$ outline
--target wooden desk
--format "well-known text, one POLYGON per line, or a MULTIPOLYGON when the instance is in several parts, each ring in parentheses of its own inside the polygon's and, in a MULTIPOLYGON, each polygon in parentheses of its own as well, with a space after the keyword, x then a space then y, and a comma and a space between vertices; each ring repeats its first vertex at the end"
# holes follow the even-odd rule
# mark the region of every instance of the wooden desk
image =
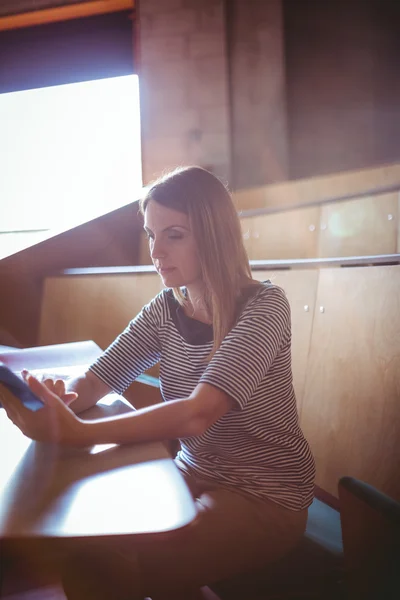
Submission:
MULTIPOLYGON (((138 536, 174 531, 190 524, 196 517, 195 504, 183 479, 162 443, 154 443, 128 446, 101 445, 85 449, 77 449, 35 442, 28 439, 7 419, 4 410, 0 409, 0 447, 2 456, 0 463, 0 539, 5 541, 47 538, 74 538, 123 535, 138 536)), ((23 350, 0 354, 0 360, 16 370, 26 367, 32 370, 47 367, 52 371, 68 372, 64 365, 80 365, 81 370, 102 351, 92 341, 23 350)), ((81 416, 85 418, 97 418, 109 414, 115 414, 133 409, 125 399, 111 393, 81 416)), ((69 368, 71 373, 80 367, 69 368)))

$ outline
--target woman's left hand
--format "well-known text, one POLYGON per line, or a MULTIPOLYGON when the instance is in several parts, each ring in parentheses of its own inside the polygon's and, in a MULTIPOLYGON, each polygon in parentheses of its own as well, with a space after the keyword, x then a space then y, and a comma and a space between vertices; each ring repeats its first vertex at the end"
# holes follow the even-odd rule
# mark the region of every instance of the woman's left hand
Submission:
POLYGON ((41 399, 45 406, 36 411, 29 410, 6 388, 0 384, 0 392, 1 402, 10 420, 28 437, 36 441, 57 443, 74 446, 84 446, 84 429, 85 423, 75 415, 72 410, 68 408, 61 398, 51 391, 33 376, 29 375, 25 380, 33 393, 41 399))

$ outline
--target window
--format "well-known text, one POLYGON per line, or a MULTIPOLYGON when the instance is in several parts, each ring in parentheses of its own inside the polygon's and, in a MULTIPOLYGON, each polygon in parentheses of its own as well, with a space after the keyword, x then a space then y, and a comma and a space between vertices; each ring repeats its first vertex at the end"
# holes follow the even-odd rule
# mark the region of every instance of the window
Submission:
POLYGON ((138 80, 136 74, 121 77, 43 88, 0 95, 0 163, 3 167, 0 182, 0 227, 2 231, 13 231, 47 229, 65 229, 136 200, 141 188, 140 122, 138 80))
POLYGON ((0 160, 2 175, 0 179, 0 258, 47 237, 57 231, 64 230, 137 199, 141 189, 140 123, 138 77, 134 74, 132 46, 132 20, 128 11, 0 33, 0 160))

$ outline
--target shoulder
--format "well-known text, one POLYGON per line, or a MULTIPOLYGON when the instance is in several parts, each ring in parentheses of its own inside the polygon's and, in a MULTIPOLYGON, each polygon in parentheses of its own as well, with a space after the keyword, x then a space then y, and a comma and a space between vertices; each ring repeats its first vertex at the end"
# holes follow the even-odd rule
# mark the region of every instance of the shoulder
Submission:
POLYGON ((152 310, 157 309, 168 304, 173 296, 173 292, 171 288, 164 288, 154 297, 142 308, 152 310))
POLYGON ((278 318, 280 316, 290 317, 290 305, 285 292, 282 288, 277 285, 273 284, 269 279, 253 286, 245 302, 242 310, 239 319, 266 315, 272 316, 276 314, 278 318))
POLYGON ((170 302, 173 297, 172 289, 168 288, 165 288, 159 292, 159 293, 143 306, 137 318, 144 317, 145 319, 149 319, 155 322, 159 323, 165 320, 169 312, 169 306, 170 302))
POLYGON ((275 302, 284 304, 288 304, 286 293, 281 287, 273 283, 269 280, 264 280, 266 281, 255 282, 255 284, 246 290, 247 301, 245 304, 245 308, 255 305, 267 305, 275 302))

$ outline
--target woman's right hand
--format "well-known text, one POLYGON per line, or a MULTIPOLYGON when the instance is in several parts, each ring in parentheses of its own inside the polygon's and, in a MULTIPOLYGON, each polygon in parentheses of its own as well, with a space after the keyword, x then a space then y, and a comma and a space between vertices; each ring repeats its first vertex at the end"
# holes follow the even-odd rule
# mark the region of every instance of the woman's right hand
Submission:
MULTIPOLYGON (((67 392, 65 384, 65 381, 59 378, 56 379, 48 375, 45 375, 41 377, 37 377, 49 390, 55 394, 67 405, 77 398, 77 394, 74 392, 67 392)), ((26 383, 28 378, 30 374, 28 370, 25 369, 21 371, 22 377, 26 383)))

